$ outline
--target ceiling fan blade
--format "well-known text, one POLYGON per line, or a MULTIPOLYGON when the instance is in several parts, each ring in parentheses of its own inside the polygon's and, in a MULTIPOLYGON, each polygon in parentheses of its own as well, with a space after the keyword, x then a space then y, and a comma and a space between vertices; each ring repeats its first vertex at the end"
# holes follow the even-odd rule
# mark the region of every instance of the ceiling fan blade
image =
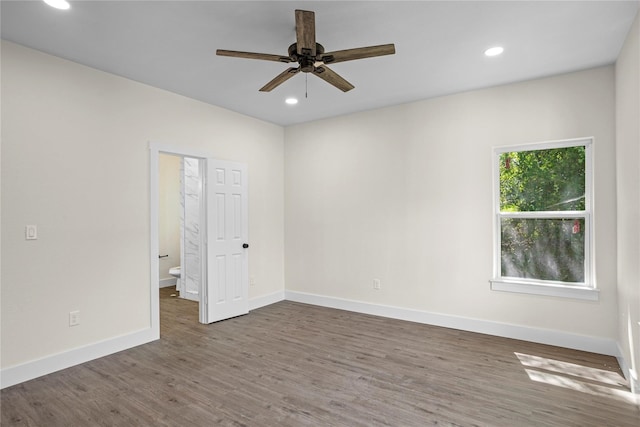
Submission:
POLYGON ((237 51, 217 49, 216 54, 219 56, 224 56, 241 58, 263 60, 273 61, 280 62, 288 63, 293 61, 288 56, 284 56, 271 54, 258 53, 237 51))
POLYGON ((291 67, 286 70, 277 76, 260 89, 259 91, 265 92, 269 92, 277 87, 292 77, 300 71, 299 67, 297 68, 291 67))
POLYGON ((394 44, 384 44, 386 45, 381 45, 358 48, 349 49, 331 52, 322 53, 319 60, 326 64, 330 64, 347 61, 367 58, 395 54, 395 48, 394 44))
POLYGON ((297 55, 305 55, 316 56, 315 22, 315 13, 311 11, 295 10, 297 45, 297 55))
POLYGON ((330 84, 336 87, 344 92, 346 92, 354 88, 354 86, 332 70, 325 66, 319 66, 314 69, 313 73, 330 84))

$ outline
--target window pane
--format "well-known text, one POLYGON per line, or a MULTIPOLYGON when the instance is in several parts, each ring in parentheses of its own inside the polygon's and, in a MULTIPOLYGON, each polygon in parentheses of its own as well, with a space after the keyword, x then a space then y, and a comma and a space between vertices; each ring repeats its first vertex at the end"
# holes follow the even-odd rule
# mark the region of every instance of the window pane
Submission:
POLYGON ((575 147, 501 153, 500 158, 500 212, 585 210, 585 146, 579 146, 575 147))
POLYGON ((501 276, 506 277, 524 278, 575 283, 584 283, 585 265, 584 234, 585 227, 584 219, 569 218, 565 219, 531 219, 501 218, 501 276))

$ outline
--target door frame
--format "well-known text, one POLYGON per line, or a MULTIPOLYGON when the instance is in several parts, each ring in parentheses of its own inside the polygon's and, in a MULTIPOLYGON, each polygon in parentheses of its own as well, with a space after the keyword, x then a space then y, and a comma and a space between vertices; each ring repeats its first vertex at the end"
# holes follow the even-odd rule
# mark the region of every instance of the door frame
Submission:
MULTIPOLYGON (((208 153, 185 147, 149 142, 150 195, 150 231, 150 284, 150 322, 152 333, 156 340, 160 338, 159 278, 159 176, 159 155, 163 154, 200 159, 205 165, 207 158, 212 156, 208 153)), ((201 287, 199 294, 199 319, 201 323, 206 323, 207 314, 205 304, 207 296, 207 287, 202 285, 206 277, 206 263, 202 257, 202 269, 203 267, 201 287)), ((201 225, 203 232, 201 236, 201 246, 206 252, 206 219, 201 225)), ((206 166, 203 171, 203 202, 206 203, 206 166)))

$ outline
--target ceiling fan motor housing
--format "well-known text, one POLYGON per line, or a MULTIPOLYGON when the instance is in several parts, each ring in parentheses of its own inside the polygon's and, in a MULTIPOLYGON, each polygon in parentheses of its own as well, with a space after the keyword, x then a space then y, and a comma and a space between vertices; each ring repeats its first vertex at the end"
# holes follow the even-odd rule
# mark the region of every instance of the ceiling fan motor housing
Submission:
POLYGON ((289 56, 293 62, 297 62, 300 66, 300 71, 308 73, 314 71, 316 62, 321 61, 324 59, 322 55, 325 51, 324 47, 320 44, 316 42, 316 55, 314 56, 310 54, 309 49, 303 49, 303 55, 297 53, 297 43, 293 43, 293 44, 289 46, 288 51, 289 56))

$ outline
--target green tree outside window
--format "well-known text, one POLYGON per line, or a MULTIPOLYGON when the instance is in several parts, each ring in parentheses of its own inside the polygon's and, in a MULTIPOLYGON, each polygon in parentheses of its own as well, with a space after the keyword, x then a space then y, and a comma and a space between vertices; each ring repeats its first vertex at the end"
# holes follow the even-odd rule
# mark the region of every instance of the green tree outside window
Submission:
POLYGON ((585 169, 586 165, 585 146, 568 147, 537 150, 504 152, 499 155, 499 194, 501 253, 501 276, 573 283, 585 283, 585 169), (516 215, 508 215, 511 213, 523 213, 516 215))

